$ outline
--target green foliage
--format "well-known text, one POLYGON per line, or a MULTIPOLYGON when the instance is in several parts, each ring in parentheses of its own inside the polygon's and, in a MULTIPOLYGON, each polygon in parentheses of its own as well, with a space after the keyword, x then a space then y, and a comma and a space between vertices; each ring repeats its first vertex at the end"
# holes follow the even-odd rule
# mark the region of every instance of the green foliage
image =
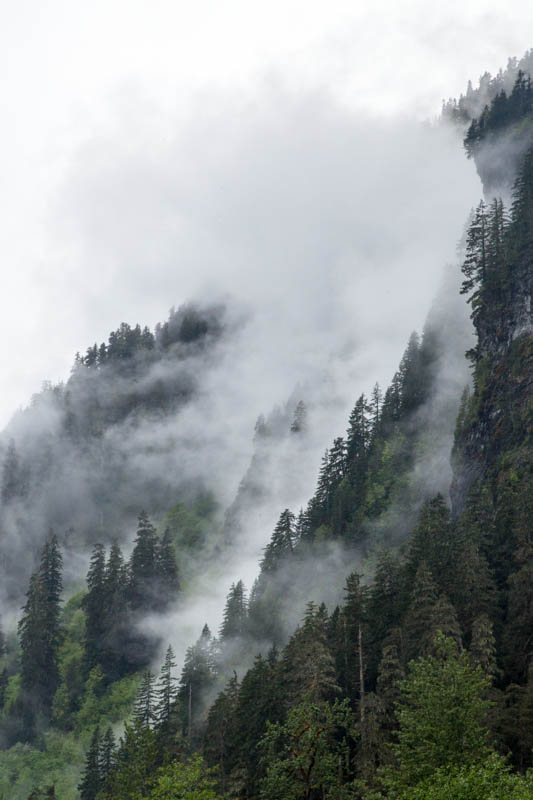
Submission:
POLYGON ((333 705, 323 702, 315 702, 310 698, 305 698, 290 710, 285 724, 268 724, 266 733, 261 742, 266 773, 260 787, 261 800, 297 800, 314 797, 335 800, 352 796, 349 789, 345 784, 345 771, 348 749, 346 738, 352 725, 348 702, 333 705))
POLYGON ((157 771, 152 788, 145 800, 217 800, 220 796, 216 791, 217 782, 212 771, 208 770, 200 756, 196 756, 185 762, 174 761, 157 771))
POLYGON ((509 766, 501 756, 493 753, 483 762, 438 769, 432 776, 415 787, 396 794, 389 795, 391 800, 450 800, 530 800, 533 795, 533 775, 523 776, 512 773, 509 766))
POLYGON ((482 763, 489 754, 487 720, 490 703, 486 697, 489 684, 481 669, 472 667, 466 652, 458 654, 456 643, 440 634, 437 639, 438 655, 411 661, 408 677, 400 685, 401 694, 396 711, 399 728, 396 742, 392 748, 398 765, 386 771, 385 783, 394 791, 414 786, 428 778, 438 769, 446 770, 482 763))

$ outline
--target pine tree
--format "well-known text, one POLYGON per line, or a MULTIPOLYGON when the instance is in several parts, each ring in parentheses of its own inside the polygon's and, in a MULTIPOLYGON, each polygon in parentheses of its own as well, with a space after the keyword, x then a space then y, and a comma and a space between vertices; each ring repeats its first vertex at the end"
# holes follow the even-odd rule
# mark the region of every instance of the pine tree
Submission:
POLYGON ((180 679, 178 694, 182 716, 183 732, 191 743, 197 732, 198 724, 205 709, 206 692, 213 687, 217 673, 215 651, 216 644, 211 635, 209 628, 205 625, 197 642, 187 649, 180 679))
POLYGON ((243 583, 240 579, 235 585, 233 583, 227 596, 223 619, 219 635, 220 641, 241 637, 245 634, 247 619, 247 602, 243 583))
POLYGON ((261 562, 261 572, 272 572, 293 552, 295 540, 295 528, 294 530, 295 519, 294 515, 289 509, 285 509, 280 516, 273 533, 270 541, 265 549, 263 558, 261 562))
POLYGON ((159 606, 161 610, 165 610, 172 601, 174 601, 179 590, 179 578, 171 532, 167 527, 161 539, 157 554, 157 571, 159 579, 159 606))
POLYGON ((377 683, 377 691, 382 703, 388 718, 389 727, 392 728, 394 721, 394 713, 396 704, 400 698, 400 686, 401 682, 405 677, 405 673, 401 662, 398 644, 401 634, 397 629, 393 631, 384 644, 380 661, 378 678, 377 683))
POLYGON ((407 414, 412 412, 417 409, 423 400, 421 389, 421 371, 420 348, 420 339, 417 333, 413 332, 409 339, 407 347, 400 362, 399 371, 401 406, 401 414, 407 414))
POLYGON ((294 414, 293 420, 290 429, 291 433, 301 433, 307 431, 307 410, 304 401, 299 401, 295 409, 294 414))
POLYGON ((289 703, 298 702, 304 695, 311 701, 334 699, 339 692, 335 671, 335 661, 328 644, 327 627, 327 612, 323 604, 317 608, 311 601, 307 605, 303 623, 291 638, 284 652, 283 665, 283 672, 287 688, 289 703))
POLYGON ((101 742, 99 761, 99 772, 101 780, 101 784, 104 785, 115 766, 116 762, 116 744, 114 735, 110 725, 107 729, 101 742))
POLYGON ((108 680, 112 681, 121 677, 137 664, 131 664, 128 655, 130 650, 131 626, 128 614, 127 599, 128 580, 127 571, 121 551, 117 542, 112 542, 105 568, 103 588, 104 596, 100 644, 100 663, 108 680))
POLYGON ((434 576, 438 576, 440 589, 448 592, 455 567, 452 561, 453 554, 451 546, 450 513, 443 498, 440 494, 425 502, 419 514, 418 521, 409 541, 407 559, 407 579, 410 584, 414 579, 418 568, 423 560, 434 576))
POLYGON ((133 719, 138 726, 143 728, 152 727, 156 719, 154 683, 154 677, 149 669, 143 672, 140 686, 138 691, 133 714, 133 719))
POLYGON ((62 588, 62 579, 61 575, 62 559, 56 535, 51 534, 43 547, 39 570, 31 576, 26 602, 18 627, 21 650, 21 684, 27 706, 35 713, 42 712, 49 715, 54 695, 59 684, 58 651, 62 634, 60 623, 60 600, 62 588))
POLYGON ((177 690, 176 686, 177 680, 173 675, 172 671, 176 666, 172 647, 169 645, 166 652, 165 659, 163 663, 156 691, 156 698, 155 711, 157 722, 160 727, 168 724, 171 718, 171 712, 177 697, 177 690))
POLYGON ((431 573, 426 563, 422 561, 417 570, 413 584, 410 604, 405 619, 405 654, 407 661, 430 652, 436 631, 434 627, 434 613, 438 598, 438 592, 431 573))
MULTIPOLYGON (((352 475, 365 461, 369 445, 372 426, 372 419, 370 415, 373 413, 372 405, 369 405, 363 393, 358 399, 350 415, 346 439, 346 459, 352 475)), ((377 389, 377 393, 373 399, 380 403, 379 387, 376 384, 377 389)))
POLYGON ((473 315, 479 304, 479 287, 485 279, 488 263, 489 231, 489 223, 486 203, 482 199, 472 216, 472 220, 467 233, 466 244, 466 253, 462 268, 464 278, 461 288, 461 294, 470 294, 469 301, 473 307, 473 315))
POLYGON ((83 599, 82 605, 86 615, 86 628, 85 641, 87 666, 88 672, 99 663, 102 637, 105 633, 104 620, 107 610, 107 599, 104 587, 105 579, 105 551, 103 545, 97 543, 93 549, 87 579, 88 592, 83 599))
POLYGON ((80 794, 80 800, 95 800, 96 797, 101 787, 100 762, 100 737, 99 728, 97 727, 93 734, 86 759, 85 768, 82 780, 78 787, 80 794))
POLYGON ((10 440, 4 460, 2 471, 1 500, 4 505, 18 498, 22 498, 26 491, 26 487, 24 478, 24 474, 14 440, 10 440))
POLYGON ((472 627, 472 632, 470 648, 470 654, 473 664, 481 667, 485 675, 490 679, 494 679, 498 672, 496 660, 496 646, 492 622, 486 614, 482 614, 475 618, 472 627))
POLYGON ((217 767, 222 793, 226 795, 232 774, 237 764, 237 713, 239 698, 239 683, 235 672, 224 689, 218 696, 209 711, 204 742, 204 754, 209 765, 217 767))
POLYGON ((7 669, 5 666, 0 674, 0 711, 2 711, 4 707, 6 699, 6 692, 9 679, 7 669))
POLYGON ((130 578, 128 590, 130 604, 132 609, 146 611, 154 610, 158 604, 157 589, 158 567, 158 541, 155 529, 150 522, 147 514, 143 511, 139 514, 135 545, 129 562, 130 578))

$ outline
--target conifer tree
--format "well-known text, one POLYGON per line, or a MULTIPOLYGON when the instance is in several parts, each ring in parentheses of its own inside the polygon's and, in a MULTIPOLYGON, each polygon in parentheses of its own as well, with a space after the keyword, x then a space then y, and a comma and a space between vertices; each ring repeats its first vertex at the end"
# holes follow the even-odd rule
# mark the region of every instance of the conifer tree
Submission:
POLYGON ((238 760, 237 747, 237 713, 239 698, 239 683, 235 672, 224 689, 218 696, 209 711, 204 742, 204 752, 207 762, 218 769, 222 793, 225 795, 231 780, 232 773, 235 769, 238 760))
POLYGON ((48 715, 51 709, 54 695, 59 684, 58 649, 61 641, 60 614, 60 599, 62 588, 62 579, 61 575, 62 559, 56 535, 51 534, 43 547, 39 570, 32 575, 22 616, 18 625, 21 650, 21 684, 27 706, 36 713, 42 712, 48 715))
POLYGON ((83 606, 86 616, 86 632, 85 639, 87 667, 89 671, 99 663, 102 637, 105 632, 104 619, 108 609, 107 604, 107 599, 104 587, 105 579, 105 553, 103 545, 97 543, 93 549, 87 579, 88 592, 83 599, 83 606))
MULTIPOLYGON (((346 439, 346 460, 353 475, 356 463, 359 470, 360 465, 364 463, 369 446, 372 422, 370 415, 372 412, 372 408, 368 403, 364 393, 358 399, 350 415, 349 420, 346 439)), ((380 401, 378 387, 378 392, 375 399, 378 399, 378 405, 380 401)))
POLYGON ((401 662, 398 644, 400 633, 397 629, 388 638, 384 644, 380 661, 378 678, 377 683, 377 692, 382 702, 383 706, 388 718, 388 727, 392 729, 394 720, 394 713, 396 704, 400 698, 400 686, 401 682, 405 677, 405 673, 401 662))
POLYGON ((128 580, 127 571, 121 551, 117 542, 112 542, 105 568, 103 587, 104 596, 102 625, 100 643, 100 663, 108 679, 113 680, 120 678, 132 668, 128 658, 131 634, 131 625, 128 614, 127 599, 128 580))
POLYGON ((308 602, 303 622, 291 638, 284 652, 283 671, 288 692, 289 703, 298 702, 304 695, 311 701, 334 699, 339 691, 335 671, 335 661, 328 644, 327 627, 328 620, 326 608, 323 604, 317 608, 313 602, 308 602))
POLYGON ((96 797, 101 787, 100 764, 100 734, 98 726, 94 731, 86 758, 85 768, 82 780, 78 787, 80 794, 80 800, 95 800, 96 797))
POLYGON ((14 440, 11 439, 8 446, 4 460, 2 471, 1 500, 4 505, 16 499, 24 496, 26 489, 23 471, 15 444, 14 440))
POLYGON ((307 431, 307 410, 304 402, 300 400, 297 405, 294 412, 294 416, 290 428, 291 433, 301 433, 307 431))
POLYGON ((438 597, 438 592, 431 573, 425 561, 422 561, 417 570, 413 584, 410 604, 405 619, 405 654, 407 661, 430 652, 436 631, 434 627, 434 612, 438 597))
POLYGON ((240 579, 235 585, 233 583, 227 596, 222 625, 221 626, 219 637, 221 641, 235 638, 243 636, 246 630, 247 614, 247 602, 243 583, 240 579))
POLYGON ((143 672, 140 686, 138 691, 133 714, 133 719, 138 726, 143 728, 152 727, 156 719, 155 697, 154 686, 154 677, 149 669, 143 672))
POLYGON ((178 694, 182 717, 183 732, 191 742, 196 733, 197 725, 205 708, 205 699, 206 693, 213 685, 217 675, 215 649, 216 644, 211 635, 209 628, 205 625, 197 642, 187 649, 180 679, 178 694))
POLYGON ((263 558, 261 562, 261 572, 273 572, 281 564, 283 560, 293 552, 295 540, 295 518, 293 513, 289 509, 285 509, 280 516, 273 533, 270 541, 265 549, 263 558))
POLYGON ((166 528, 160 542, 157 554, 157 571, 159 582, 158 592, 159 596, 159 606, 162 611, 175 599, 179 589, 179 580, 178 571, 170 529, 166 528))
POLYGON ((470 649, 470 655, 473 663, 480 666, 487 677, 493 680, 497 674, 496 651, 495 640, 492 623, 487 614, 481 614, 473 621, 470 649))
POLYGON ((165 659, 163 663, 156 691, 156 699, 155 712, 157 721, 159 726, 168 725, 171 717, 171 712, 177 697, 177 690, 176 685, 177 681, 172 672, 176 665, 173 651, 171 646, 169 645, 166 652, 165 659))
POLYGON ((156 608, 158 603, 157 591, 158 565, 158 542, 155 529, 151 523, 146 512, 142 511, 139 515, 135 544, 129 563, 130 577, 128 590, 130 606, 134 610, 150 611, 156 608))
POLYGON ((434 576, 438 576, 439 588, 444 591, 449 591, 455 566, 453 562, 453 553, 451 545, 451 536, 450 513, 442 495, 437 496, 425 502, 419 514, 416 526, 409 541, 407 559, 407 579, 410 584, 414 579, 419 565, 424 561, 434 576))
POLYGON ((6 693, 8 682, 8 674, 7 669, 5 666, 0 674, 0 711, 2 711, 4 707, 6 699, 6 693))
POLYGON ((99 762, 99 772, 102 785, 104 785, 115 766, 116 762, 116 740, 110 725, 107 729, 101 742, 99 762))

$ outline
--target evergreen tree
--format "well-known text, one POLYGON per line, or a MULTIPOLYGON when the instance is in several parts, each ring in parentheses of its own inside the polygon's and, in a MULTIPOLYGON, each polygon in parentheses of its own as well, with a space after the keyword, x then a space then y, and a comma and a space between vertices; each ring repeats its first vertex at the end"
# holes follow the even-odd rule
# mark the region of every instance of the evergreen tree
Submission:
POLYGON ((217 673, 215 651, 216 644, 213 639, 207 625, 205 625, 200 637, 195 644, 187 649, 180 679, 178 694, 181 711, 183 732, 188 738, 190 744, 195 738, 202 715, 205 710, 206 692, 213 687, 217 673))
POLYGON ((426 563, 422 561, 417 570, 414 581, 411 596, 411 601, 405 619, 405 654, 407 661, 418 656, 427 654, 431 651, 434 637, 436 632, 434 625, 434 613, 438 597, 437 589, 430 571, 426 563))
POLYGON ((496 652, 496 646, 492 622, 486 614, 482 614, 475 618, 472 627, 472 632, 470 648, 470 655, 474 665, 479 665, 487 677, 493 679, 497 675, 496 652))
POLYGON ((328 644, 327 627, 327 614, 324 604, 317 608, 311 601, 307 606, 303 622, 291 638, 284 652, 282 668, 287 690, 287 699, 289 703, 296 702, 305 695, 311 701, 334 699, 339 692, 336 679, 334 658, 328 644))
POLYGON ((95 800, 96 797, 101 787, 100 762, 100 734, 97 726, 93 734, 86 759, 85 768, 82 780, 78 787, 80 794, 80 800, 95 800))
POLYGON ((156 700, 155 711, 157 722, 160 727, 169 724, 171 717, 171 712, 177 697, 177 690, 176 686, 177 680, 173 675, 172 671, 176 666, 172 647, 169 645, 166 652, 165 659, 163 663, 156 691, 156 700))
POLYGON ((4 505, 16 499, 24 496, 26 489, 23 471, 15 444, 14 440, 10 440, 4 460, 2 471, 1 500, 4 505))
POLYGON ((236 776, 236 769, 238 761, 237 742, 237 713, 239 698, 239 683, 235 673, 224 689, 219 695, 209 710, 204 741, 204 754, 208 763, 212 766, 217 766, 221 791, 225 795, 236 776))
POLYGON ((9 679, 7 669, 5 666, 0 674, 0 711, 2 711, 5 705, 6 697, 6 692, 9 679))
MULTIPOLYGON (((360 469, 362 464, 364 464, 369 445, 372 425, 372 420, 370 416, 373 407, 369 405, 363 393, 358 399, 350 415, 349 420, 346 439, 346 459, 353 477, 356 469, 360 469)), ((379 387, 378 392, 375 399, 379 397, 379 387)))
POLYGON ((295 518, 293 513, 289 509, 285 509, 280 516, 273 533, 270 541, 265 549, 263 558, 261 562, 261 572, 271 572, 275 571, 285 558, 293 552, 295 540, 295 518))
POLYGON ((240 579, 236 584, 232 584, 227 597, 219 638, 222 641, 243 636, 246 630, 247 616, 247 602, 243 583, 240 579))
POLYGON ((116 760, 116 744, 114 735, 110 725, 107 729, 101 742, 99 761, 99 772, 101 780, 101 784, 104 785, 115 766, 116 760))
POLYGON ((156 719, 155 697, 154 686, 154 677, 149 669, 143 672, 141 683, 138 692, 133 713, 133 719, 138 726, 143 728, 152 727, 156 719))
POLYGON ((130 606, 135 611, 140 610, 148 612, 157 608, 158 603, 157 590, 158 568, 158 541, 155 529, 150 522, 147 514, 143 511, 139 516, 134 548, 129 562, 130 578, 128 590, 130 606))
POLYGON ((131 623, 129 619, 127 601, 128 579, 127 571, 121 551, 117 542, 112 542, 105 568, 103 587, 103 614, 101 624, 100 649, 99 662, 108 680, 112 681, 121 677, 133 668, 137 667, 136 661, 130 659, 131 641, 131 623))
POLYGON ((62 579, 61 575, 62 559, 56 535, 51 534, 43 547, 39 570, 31 576, 26 602, 18 627, 21 650, 21 684, 28 712, 32 714, 42 712, 49 715, 54 695, 60 681, 58 666, 58 649, 61 642, 62 631, 60 625, 60 599, 62 588, 62 579))
POLYGON ((105 633, 104 620, 107 610, 107 597, 104 589, 105 577, 105 551, 103 545, 97 543, 93 549, 87 579, 88 591, 82 602, 86 617, 86 632, 85 637, 86 657, 88 672, 99 663, 100 657, 102 635, 105 633))
POLYGON ((175 599, 179 589, 179 580, 178 571, 170 529, 166 528, 161 540, 157 553, 157 571, 159 579, 159 607, 163 610, 175 599))
POLYGON ((295 409, 294 414, 293 420, 291 424, 290 429, 291 433, 301 433, 307 431, 307 410, 304 401, 299 401, 295 409))

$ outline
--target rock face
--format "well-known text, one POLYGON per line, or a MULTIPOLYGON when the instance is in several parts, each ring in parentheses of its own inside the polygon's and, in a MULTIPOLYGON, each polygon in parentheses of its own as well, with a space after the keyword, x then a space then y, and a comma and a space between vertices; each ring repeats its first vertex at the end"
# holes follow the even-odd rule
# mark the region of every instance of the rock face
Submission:
POLYGON ((525 146, 532 141, 523 133, 517 150, 517 132, 504 131, 498 141, 490 142, 491 153, 499 158, 490 166, 488 159, 488 150, 482 149, 475 155, 477 168, 488 194, 494 190, 496 174, 500 186, 515 186, 509 236, 508 253, 501 267, 500 288, 476 326, 478 335, 477 360, 474 370, 474 391, 463 407, 459 416, 453 456, 454 475, 451 492, 454 513, 457 517, 465 508, 470 490, 475 485, 488 487, 496 507, 503 487, 510 481, 516 489, 531 472, 531 447, 533 439, 533 153, 531 149, 524 153, 525 146))

